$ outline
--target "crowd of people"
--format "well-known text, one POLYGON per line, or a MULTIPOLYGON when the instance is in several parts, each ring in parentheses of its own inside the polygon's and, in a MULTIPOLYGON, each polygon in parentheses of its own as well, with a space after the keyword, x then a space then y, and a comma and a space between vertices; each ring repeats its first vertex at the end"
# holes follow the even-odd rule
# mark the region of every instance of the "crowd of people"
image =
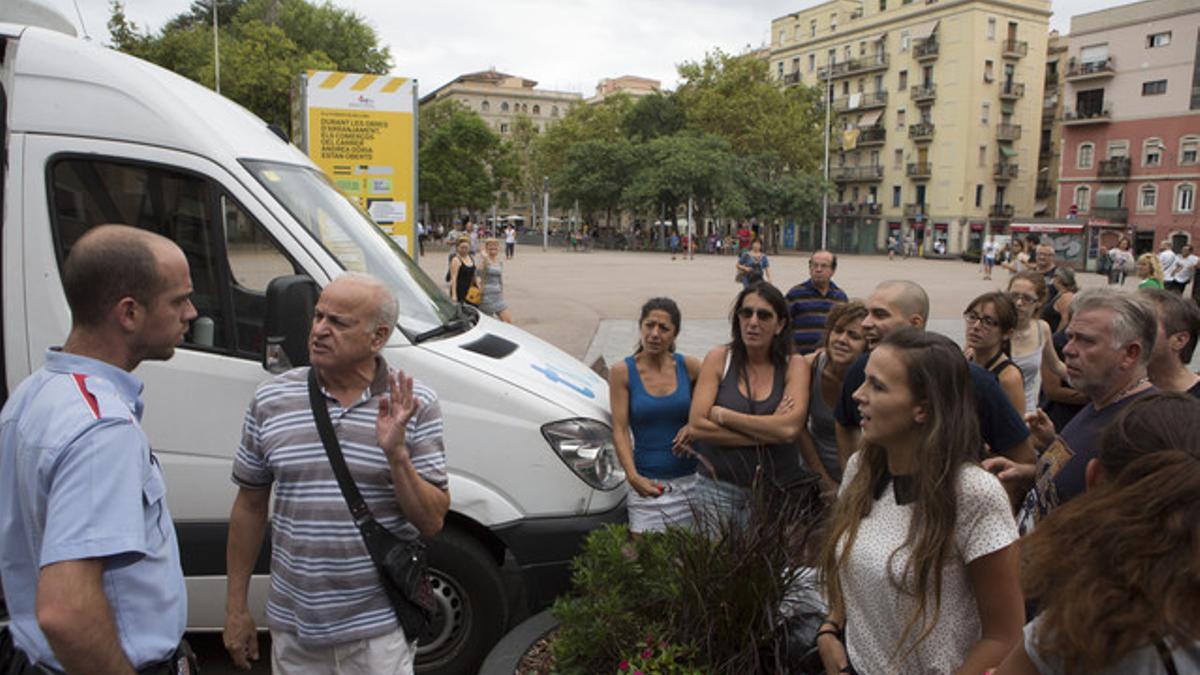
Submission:
POLYGON ((815 640, 826 673, 1200 673, 1200 434, 1200 376, 1188 369, 1200 330, 1196 301, 1157 286, 1079 290, 1072 271, 1057 264, 1052 246, 1022 243, 1003 261, 1012 274, 1001 289, 982 294, 964 307, 965 344, 925 330, 931 309, 925 289, 906 279, 880 283, 865 300, 851 299, 832 282, 837 256, 818 250, 809 261, 810 278, 783 293, 765 279, 745 280, 731 311, 731 340, 710 350, 701 361, 673 352, 682 319, 674 301, 655 297, 641 309, 638 350, 609 374, 617 453, 629 479, 629 520, 633 536, 674 526, 710 533, 715 526, 744 527, 756 491, 818 490, 830 504, 822 550, 801 563, 815 567, 828 612, 815 640))

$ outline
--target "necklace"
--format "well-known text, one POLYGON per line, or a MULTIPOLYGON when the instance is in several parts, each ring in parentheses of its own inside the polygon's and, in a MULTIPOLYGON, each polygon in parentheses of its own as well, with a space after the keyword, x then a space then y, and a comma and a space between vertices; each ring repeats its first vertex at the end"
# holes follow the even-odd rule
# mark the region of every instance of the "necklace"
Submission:
POLYGON ((1122 400, 1150 381, 1148 376, 1145 375, 1140 378, 1123 389, 1112 398, 1108 402, 1105 406, 1118 402, 1122 400))

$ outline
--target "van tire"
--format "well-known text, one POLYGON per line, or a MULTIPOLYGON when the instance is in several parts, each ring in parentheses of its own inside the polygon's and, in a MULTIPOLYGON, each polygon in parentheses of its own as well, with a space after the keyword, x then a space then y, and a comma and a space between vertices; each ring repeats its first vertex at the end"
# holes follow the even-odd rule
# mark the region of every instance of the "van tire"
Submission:
POLYGON ((454 675, 475 673, 493 646, 507 630, 510 611, 508 594, 495 559, 480 543, 460 530, 447 526, 429 545, 428 557, 432 586, 439 605, 439 612, 428 635, 419 642, 415 666, 416 672, 425 675, 454 675))

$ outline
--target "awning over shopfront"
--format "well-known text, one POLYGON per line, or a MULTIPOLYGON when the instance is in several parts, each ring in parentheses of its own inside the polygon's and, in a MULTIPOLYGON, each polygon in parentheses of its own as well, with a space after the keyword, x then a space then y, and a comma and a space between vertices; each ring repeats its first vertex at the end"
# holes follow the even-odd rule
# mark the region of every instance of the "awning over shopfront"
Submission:
POLYGON ((1044 213, 1048 210, 1048 203, 1045 201, 1036 201, 1034 207, 1033 215, 1038 215, 1044 213))
POLYGON ((1003 143, 999 145, 1000 154, 1007 158, 1015 158, 1018 154, 1016 150, 1010 145, 1004 144, 1003 143))
POLYGON ((859 128, 864 128, 874 126, 878 123, 883 111, 881 110, 873 110, 864 114, 859 124, 859 128))
POLYGON ((929 39, 933 34, 938 26, 939 22, 937 19, 926 23, 920 24, 910 30, 910 38, 914 40, 922 40, 929 39))
POLYGON ((1121 203, 1123 191, 1123 186, 1105 186, 1098 189, 1095 195, 1094 204, 1094 208, 1109 209, 1116 209, 1121 208, 1121 203))
POLYGON ((1011 225, 1011 231, 1015 233, 1020 232, 1039 233, 1062 234, 1081 233, 1084 228, 1084 224, 1044 223, 1024 223, 1016 222, 1011 225))

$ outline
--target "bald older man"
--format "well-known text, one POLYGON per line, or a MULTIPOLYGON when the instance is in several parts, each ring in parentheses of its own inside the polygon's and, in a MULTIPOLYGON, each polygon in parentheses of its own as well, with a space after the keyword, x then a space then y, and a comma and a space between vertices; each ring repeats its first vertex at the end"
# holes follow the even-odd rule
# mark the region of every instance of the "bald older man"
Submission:
MULTIPOLYGON (((340 490, 319 436, 308 392, 309 366, 282 373, 259 388, 247 412, 242 441, 235 458, 232 478, 239 488, 230 519, 225 644, 237 666, 245 668, 258 657, 255 626, 247 607, 248 583, 267 523, 268 505, 274 485, 271 574, 266 617, 272 634, 272 670, 285 675, 326 673, 357 674, 412 673, 417 636, 405 635, 340 490)), ((391 371, 380 354, 397 322, 397 299, 381 282, 363 274, 344 274, 325 287, 316 306, 309 341, 310 360, 353 479, 376 520, 402 540, 434 535, 441 529, 449 504, 441 413, 436 394, 400 371, 391 371)))
MULTIPOLYGON (((994 375, 972 362, 970 368, 983 440, 993 451, 1018 463, 1032 465, 1036 459, 1031 445, 1029 431, 1022 418, 1005 396, 994 375)), ((902 327, 911 326, 924 330, 929 315, 929 299, 922 286, 906 280, 894 280, 880 283, 866 301, 868 316, 862 320, 862 328, 871 349, 887 334, 902 327)), ((848 369, 843 382, 842 393, 835 410, 838 445, 843 465, 858 447, 861 416, 852 395, 865 381, 865 370, 868 354, 864 354, 848 369)), ((1024 495, 1013 491, 1009 495, 1016 503, 1024 495)))

